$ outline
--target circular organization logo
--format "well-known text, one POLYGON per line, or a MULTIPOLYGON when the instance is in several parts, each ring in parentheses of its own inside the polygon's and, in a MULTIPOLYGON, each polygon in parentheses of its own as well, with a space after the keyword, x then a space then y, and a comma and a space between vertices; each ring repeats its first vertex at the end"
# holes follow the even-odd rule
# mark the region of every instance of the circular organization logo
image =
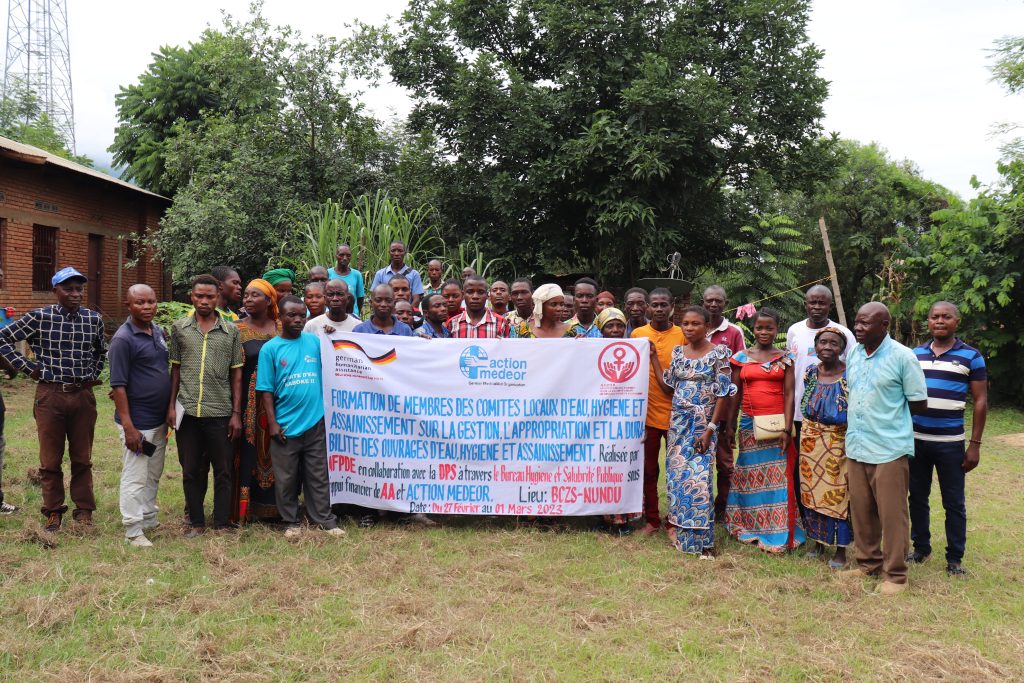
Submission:
POLYGON ((478 372, 479 368, 486 367, 488 363, 488 357, 484 349, 478 346, 469 346, 461 352, 459 360, 459 368, 463 375, 470 379, 478 379, 478 372))
POLYGON ((638 372, 640 365, 639 354, 633 345, 623 342, 617 342, 607 346, 600 354, 598 360, 598 369, 601 375, 607 380, 614 383, 623 383, 633 378, 638 372))

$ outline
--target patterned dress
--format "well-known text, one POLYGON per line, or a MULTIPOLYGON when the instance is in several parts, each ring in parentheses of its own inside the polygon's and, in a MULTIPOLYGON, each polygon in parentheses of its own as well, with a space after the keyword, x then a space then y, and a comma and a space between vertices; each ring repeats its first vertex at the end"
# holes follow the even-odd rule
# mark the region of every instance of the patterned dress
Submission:
POLYGON ((266 431, 267 421, 261 402, 257 401, 255 387, 259 352, 265 342, 277 335, 257 331, 243 322, 237 325, 241 335, 244 359, 242 374, 243 406, 243 434, 236 449, 235 458, 232 517, 235 522, 258 519, 275 519, 280 516, 276 506, 273 469, 270 454, 270 440, 266 431))
POLYGON ((811 365, 806 370, 804 378, 805 391, 802 400, 802 410, 805 417, 800 434, 800 510, 808 537, 827 545, 846 546, 853 543, 853 534, 849 519, 849 493, 845 444, 848 404, 848 391, 845 373, 837 380, 826 384, 818 382, 818 365, 811 365))
MULTIPOLYGON (((519 324, 510 326, 509 331, 509 338, 527 338, 532 339, 537 338, 535 331, 531 326, 531 319, 521 320, 519 324)), ((577 336, 573 333, 572 328, 568 328, 563 336, 565 338, 573 338, 577 336)))
POLYGON ((668 516, 669 534, 675 547, 684 552, 698 554, 713 547, 714 510, 712 492, 713 469, 718 434, 713 434, 709 447, 702 453, 695 449, 696 442, 704 433, 712 417, 718 399, 734 395, 737 389, 732 382, 729 361, 731 351, 723 345, 717 345, 702 358, 692 359, 685 357, 683 345, 675 347, 670 367, 664 374, 665 382, 674 389, 666 455, 666 474, 669 512, 668 516))
POLYGON ((740 541, 755 544, 763 550, 777 552, 796 547, 805 542, 805 532, 800 525, 793 473, 797 462, 797 451, 791 446, 787 453, 782 452, 780 440, 759 441, 755 439, 753 416, 785 413, 784 381, 786 368, 793 366, 793 356, 787 353, 765 363, 752 360, 743 350, 730 360, 743 388, 743 402, 739 428, 740 450, 734 466, 726 508, 725 523, 730 533, 740 541))

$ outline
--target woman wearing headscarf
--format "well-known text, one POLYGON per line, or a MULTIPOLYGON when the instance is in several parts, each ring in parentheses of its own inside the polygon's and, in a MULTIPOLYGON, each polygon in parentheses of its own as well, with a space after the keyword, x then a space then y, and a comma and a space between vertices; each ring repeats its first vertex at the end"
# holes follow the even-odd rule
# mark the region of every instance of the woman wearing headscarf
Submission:
POLYGON ((539 287, 533 292, 534 310, 532 316, 515 326, 510 327, 509 338, 555 338, 572 337, 571 328, 565 321, 564 296, 560 287, 549 283, 539 287))
POLYGON ((614 295, 611 292, 603 291, 597 294, 595 304, 595 310, 599 313, 608 308, 616 307, 617 303, 614 295))
POLYGON ((848 392, 844 362, 839 359, 846 349, 847 339, 843 331, 835 327, 825 327, 815 334, 815 353, 820 363, 810 365, 805 371, 801 408, 804 418, 799 438, 800 500, 801 513, 808 539, 817 544, 807 554, 816 557, 819 545, 835 546, 835 558, 829 561, 829 567, 838 570, 847 564, 846 547, 854 542, 849 517, 849 493, 845 444, 848 404, 848 392))
POLYGON ((258 519, 273 519, 279 517, 275 499, 273 470, 270 454, 270 440, 266 430, 267 424, 261 401, 257 401, 255 388, 259 351, 266 342, 279 332, 277 292, 270 282, 264 279, 255 279, 244 289, 243 306, 248 316, 237 324, 241 334, 244 362, 242 372, 244 437, 239 440, 235 458, 232 516, 235 522, 258 519))
MULTIPOLYGON (((596 317, 595 324, 605 339, 625 339, 625 334, 627 319, 622 311, 614 307, 606 307, 596 317)), ((642 517, 642 511, 637 511, 632 513, 603 515, 603 524, 599 526, 597 530, 620 536, 626 536, 632 533, 631 522, 642 517)))
POLYGON ((297 277, 293 270, 286 268, 278 268, 267 271, 264 275, 262 279, 269 283, 277 293, 277 297, 279 298, 293 293, 293 287, 297 277))

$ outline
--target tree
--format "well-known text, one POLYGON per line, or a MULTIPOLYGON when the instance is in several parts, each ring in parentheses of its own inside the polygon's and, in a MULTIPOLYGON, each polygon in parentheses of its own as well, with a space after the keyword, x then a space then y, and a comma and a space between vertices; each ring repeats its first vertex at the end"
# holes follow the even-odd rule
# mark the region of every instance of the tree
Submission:
POLYGON ((8 89, 0 100, 0 135, 38 148, 89 167, 93 166, 92 160, 86 156, 73 154, 67 146, 67 141, 61 132, 57 130, 49 116, 43 109, 36 92, 24 82, 14 79, 8 85, 8 89))
POLYGON ((222 30, 209 29, 186 50, 164 47, 138 85, 122 88, 119 103, 120 122, 114 148, 118 160, 128 164, 132 177, 162 191, 173 192, 173 201, 155 241, 160 256, 170 265, 175 282, 181 283, 219 263, 232 263, 245 275, 257 275, 292 237, 304 215, 304 207, 328 199, 375 189, 389 164, 377 122, 361 112, 361 108, 344 89, 353 51, 349 44, 319 36, 309 43, 288 27, 271 27, 253 6, 256 14, 243 23, 226 16, 222 30))
POLYGON ((917 168, 909 161, 892 161, 876 143, 865 145, 844 139, 836 146, 837 166, 834 175, 820 186, 810 197, 798 201, 791 211, 802 217, 808 239, 820 247, 812 251, 802 275, 809 281, 828 274, 816 222, 819 215, 825 217, 833 252, 837 257, 837 270, 843 298, 852 311, 862 304, 875 298, 890 250, 883 243, 903 227, 920 235, 931 229, 933 212, 948 207, 952 194, 941 186, 922 178, 917 168))
POLYGON ((821 52, 806 40, 808 1, 700 0, 684 3, 661 0, 603 0, 571 4, 556 0, 412 0, 386 58, 396 83, 410 89, 416 102, 409 126, 436 137, 440 154, 432 175, 439 192, 438 209, 447 220, 450 243, 472 237, 515 259, 521 271, 561 264, 594 270, 612 282, 625 283, 657 268, 669 251, 681 251, 691 271, 720 255, 722 238, 740 224, 729 224, 724 188, 743 188, 756 173, 767 174, 784 191, 824 172, 823 158, 806 154, 818 139, 827 83, 816 74, 821 52))

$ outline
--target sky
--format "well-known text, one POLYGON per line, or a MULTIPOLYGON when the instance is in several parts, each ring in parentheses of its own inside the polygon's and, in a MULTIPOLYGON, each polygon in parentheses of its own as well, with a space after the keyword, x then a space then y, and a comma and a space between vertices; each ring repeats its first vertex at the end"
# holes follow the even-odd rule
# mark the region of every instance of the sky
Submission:
MULTIPOLYGON (((815 0, 809 29, 810 39, 825 51, 820 73, 831 83, 823 123, 826 131, 863 142, 878 142, 893 158, 913 160, 925 176, 967 197, 974 194, 969 181, 974 174, 983 182, 995 181, 999 139, 992 137, 992 127, 999 122, 1024 121, 1024 97, 1008 96, 991 80, 988 68, 993 41, 1011 31, 1024 32, 1024 0, 862 0, 856 3, 815 0)), ((207 25, 220 26, 221 8, 238 18, 247 16, 249 0, 177 0, 172 3, 126 0, 67 0, 78 151, 106 167, 116 121, 114 98, 119 86, 135 82, 151 61, 151 53, 163 44, 182 45, 196 39, 207 25)), ((401 13, 405 0, 311 2, 307 0, 265 0, 264 15, 274 24, 288 24, 306 34, 325 33, 346 35, 345 24, 358 20, 374 24, 401 13)), ((411 107, 404 90, 387 84, 365 94, 363 100, 377 116, 402 115, 411 107)))

